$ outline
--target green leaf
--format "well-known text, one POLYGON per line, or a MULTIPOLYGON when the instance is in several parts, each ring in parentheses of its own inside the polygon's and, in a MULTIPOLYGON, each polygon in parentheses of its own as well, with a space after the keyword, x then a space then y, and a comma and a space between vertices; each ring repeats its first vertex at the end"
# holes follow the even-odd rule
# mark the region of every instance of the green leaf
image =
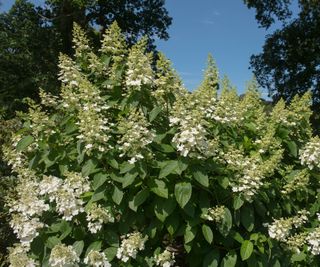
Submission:
POLYGON ((186 244, 190 242, 195 238, 197 231, 195 227, 192 227, 189 225, 188 224, 185 230, 184 237, 184 243, 186 244))
POLYGON ((251 255, 253 251, 253 243, 251 241, 247 240, 245 240, 242 244, 240 250, 240 254, 243 261, 248 259, 251 255))
POLYGON ((16 147, 17 151, 21 151, 25 150, 28 146, 34 142, 34 138, 31 136, 29 135, 24 137, 18 142, 16 147))
POLYGON ((162 200, 164 199, 157 199, 155 205, 155 209, 154 211, 157 218, 162 222, 164 222, 167 217, 173 212, 176 206, 176 201, 175 203, 174 199, 170 198, 171 199, 162 200))
POLYGON ((229 234, 230 230, 232 227, 232 216, 230 210, 227 208, 225 208, 225 212, 223 220, 219 225, 218 223, 218 229, 221 234, 225 237, 229 234))
POLYGON ((227 188, 229 185, 230 181, 229 181, 228 177, 222 176, 218 176, 217 178, 218 182, 221 186, 222 188, 227 189, 227 188))
POLYGON ((192 186, 190 183, 184 182, 182 182, 175 185, 175 196, 178 203, 183 209, 186 204, 187 204, 191 197, 192 193, 192 186))
POLYGON ((74 242, 73 247, 78 256, 80 256, 83 250, 84 246, 84 241, 82 240, 80 241, 78 241, 74 242))
POLYGON ((128 174, 127 172, 123 178, 123 180, 122 187, 125 188, 131 185, 135 180, 135 179, 138 175, 138 173, 137 172, 133 173, 128 172, 128 174))
POLYGON ((237 259, 237 255, 235 251, 229 251, 223 259, 221 263, 221 267, 234 267, 236 265, 237 259))
POLYGON ((244 201, 242 199, 240 195, 237 195, 233 200, 233 206, 235 210, 237 210, 241 208, 244 203, 244 201))
POLYGON ((105 183, 108 177, 108 175, 107 174, 99 173, 95 175, 93 179, 92 188, 95 190, 105 183))
POLYGON ((94 193, 91 199, 92 202, 96 202, 102 199, 106 199, 106 195, 105 194, 106 190, 105 188, 101 188, 96 191, 94 193))
POLYGON ((245 207, 241 209, 241 222, 243 226, 244 226, 247 231, 251 232, 254 228, 255 217, 254 216, 254 211, 253 207, 247 206, 245 206, 245 207))
POLYGON ((134 196, 133 200, 129 202, 129 208, 133 210, 133 211, 137 211, 138 207, 146 201, 149 195, 149 190, 150 189, 147 188, 143 189, 134 196))
POLYGON ((202 267, 218 267, 219 259, 220 255, 218 250, 210 250, 210 252, 206 254, 205 258, 204 259, 202 267))
POLYGON ((121 202, 123 198, 124 193, 116 186, 114 186, 114 190, 112 195, 112 199, 115 203, 119 205, 121 202))
POLYGON ((298 153, 298 149, 296 143, 293 141, 287 141, 286 143, 288 147, 290 153, 293 157, 297 157, 298 153))
POLYGON ((157 195, 164 198, 168 198, 168 190, 164 181, 156 179, 155 178, 153 182, 152 180, 150 187, 150 191, 151 191, 157 195))
POLYGON ((162 110, 163 109, 159 106, 155 106, 157 107, 153 108, 149 114, 149 122, 152 122, 158 115, 162 110))
POLYGON ((180 218, 178 213, 174 213, 172 214, 167 218, 166 223, 166 227, 170 235, 173 235, 178 229, 180 221, 180 218))
POLYGON ((128 172, 132 170, 135 166, 134 164, 130 164, 129 162, 125 162, 121 164, 120 167, 120 174, 123 174, 128 172))
POLYGON ((82 168, 82 174, 85 178, 86 177, 93 173, 97 172, 96 165, 97 167, 97 163, 95 162, 91 159, 89 159, 89 160, 85 162, 84 166, 82 168))
POLYGON ((116 247, 110 247, 106 249, 105 248, 104 253, 105 253, 108 260, 108 261, 112 261, 115 257, 117 253, 118 248, 116 247))
POLYGON ((204 224, 202 227, 202 232, 204 237, 209 244, 211 244, 213 240, 213 233, 210 227, 204 224))
POLYGON ((197 170, 193 172, 193 176, 197 182, 201 184, 201 185, 205 187, 209 187, 209 181, 208 176, 209 175, 205 174, 199 170, 197 170))
POLYGON ((291 260, 293 262, 297 262, 305 260, 305 259, 307 255, 305 253, 301 252, 302 253, 294 254, 292 255, 291 260))
POLYGON ((175 172, 179 167, 178 161, 171 160, 166 162, 165 163, 162 167, 159 174, 159 178, 163 178, 169 175, 170 174, 175 172))
POLYGON ((52 236, 48 238, 45 244, 46 246, 47 247, 51 249, 55 246, 59 244, 61 244, 61 240, 56 236, 52 236))

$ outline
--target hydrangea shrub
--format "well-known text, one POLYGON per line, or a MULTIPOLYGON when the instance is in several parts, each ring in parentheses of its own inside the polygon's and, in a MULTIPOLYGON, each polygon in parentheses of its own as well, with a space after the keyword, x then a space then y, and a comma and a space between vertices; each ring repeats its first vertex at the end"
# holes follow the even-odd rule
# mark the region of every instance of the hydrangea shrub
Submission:
POLYGON ((210 56, 202 84, 192 93, 188 92, 164 55, 159 54, 155 65, 151 64, 153 56, 146 52, 146 38, 128 49, 118 26, 115 22, 105 33, 98 55, 93 52, 85 35, 77 25, 74 29, 74 59, 61 54, 59 78, 62 84, 60 96, 52 96, 41 90, 42 103, 38 105, 29 100, 29 112, 20 115, 24 127, 13 135, 11 144, 4 148, 5 157, 17 178, 16 195, 7 202, 11 215, 11 226, 19 241, 10 250, 9 259, 11 267, 50 266, 54 267, 71 266, 196 266, 318 266, 320 250, 319 195, 320 139, 312 136, 310 124, 310 93, 297 98, 288 106, 281 100, 270 113, 261 99, 254 80, 248 84, 247 93, 240 98, 226 77, 220 81, 214 60, 210 56))

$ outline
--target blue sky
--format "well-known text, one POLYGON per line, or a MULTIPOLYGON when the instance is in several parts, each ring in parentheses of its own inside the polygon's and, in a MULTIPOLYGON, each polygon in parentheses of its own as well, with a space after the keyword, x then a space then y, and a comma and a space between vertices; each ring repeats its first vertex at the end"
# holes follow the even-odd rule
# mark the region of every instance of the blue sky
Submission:
MULTIPOLYGON (((243 93, 246 82, 252 78, 252 73, 249 68, 250 55, 261 52, 265 37, 267 33, 265 29, 259 28, 254 16, 254 11, 247 9, 242 0, 166 0, 166 7, 170 15, 173 19, 173 23, 169 29, 170 39, 167 41, 157 40, 157 47, 172 61, 175 68, 181 76, 186 87, 191 90, 197 87, 201 81, 206 63, 208 53, 212 54, 217 63, 221 77, 226 74, 237 88, 239 93, 243 93)), ((0 0, 2 4, 1 10, 7 10, 15 0, 0 0)), ((39 0, 32 1, 38 5, 45 1, 39 0)), ((263 96, 266 97, 267 91, 262 89, 263 96)))

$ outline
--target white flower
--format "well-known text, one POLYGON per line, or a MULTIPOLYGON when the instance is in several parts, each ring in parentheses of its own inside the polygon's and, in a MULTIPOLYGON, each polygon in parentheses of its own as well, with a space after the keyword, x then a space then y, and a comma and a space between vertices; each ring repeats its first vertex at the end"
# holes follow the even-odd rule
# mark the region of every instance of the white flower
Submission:
POLYGON ((107 259, 104 253, 92 250, 88 253, 88 254, 86 258, 84 259, 84 263, 90 265, 88 266, 99 267, 111 267, 111 265, 107 259))
POLYGON ((80 260, 77 254, 72 246, 67 246, 64 244, 59 244, 54 247, 51 252, 49 260, 49 263, 51 267, 64 267, 68 266, 77 267, 80 260))
POLYGON ((314 256, 315 255, 319 255, 320 253, 320 227, 316 227, 311 233, 310 232, 306 239, 308 244, 308 248, 314 256))
POLYGON ((113 222, 114 222, 114 219, 112 215, 107 209, 103 208, 102 208, 100 204, 93 203, 88 209, 86 219, 89 223, 88 224, 88 228, 91 233, 97 233, 102 227, 104 223, 113 222))
POLYGON ((143 237, 141 233, 137 232, 133 232, 135 233, 128 234, 126 239, 123 239, 120 247, 118 248, 117 253, 117 258, 124 262, 128 262, 129 258, 134 258, 135 260, 138 251, 140 250, 140 251, 144 249, 144 245, 147 239, 147 236, 143 237))
POLYGON ((44 223, 40 222, 39 218, 32 218, 30 219, 19 214, 13 214, 12 216, 12 220, 10 221, 10 225, 13 230, 14 233, 16 234, 22 245, 29 246, 33 240, 33 239, 39 235, 38 230, 44 227, 44 223))
POLYGON ((20 245, 22 244, 15 244, 15 247, 13 248, 9 248, 9 263, 10 263, 9 267, 35 267, 40 265, 35 261, 35 260, 28 257, 27 252, 27 248, 22 246, 20 245))
POLYGON ((157 265, 163 267, 167 267, 174 266, 175 261, 175 257, 174 253, 173 253, 166 249, 164 252, 158 255, 156 255, 155 260, 157 265))
POLYGON ((302 165, 306 165, 311 170, 316 167, 319 168, 320 168, 320 138, 318 137, 314 137, 306 144, 304 148, 299 151, 301 163, 302 165))

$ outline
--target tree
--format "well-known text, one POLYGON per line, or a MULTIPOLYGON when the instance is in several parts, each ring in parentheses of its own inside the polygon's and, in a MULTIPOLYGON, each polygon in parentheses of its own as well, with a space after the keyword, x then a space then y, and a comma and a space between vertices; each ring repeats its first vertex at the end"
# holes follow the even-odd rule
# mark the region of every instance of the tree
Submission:
POLYGON ((166 0, 96 0, 46 0, 49 8, 43 11, 51 20, 61 35, 63 43, 63 52, 70 55, 72 54, 72 28, 74 22, 91 32, 92 37, 94 32, 98 35, 95 42, 97 46, 105 29, 111 25, 113 21, 116 21, 124 33, 129 44, 134 44, 143 36, 147 36, 149 41, 149 47, 155 49, 154 40, 156 37, 162 39, 167 40, 169 36, 167 30, 170 25, 172 20, 169 16, 167 11, 164 6, 166 0))
POLYGON ((26 0, 18 0, 13 6, 8 13, 0 13, 0 99, 2 108, 7 109, 13 109, 17 108, 15 99, 21 99, 28 96, 32 98, 36 98, 38 94, 38 87, 42 86, 47 89, 54 88, 57 84, 55 74, 58 71, 56 66, 59 47, 54 29, 45 23, 38 14, 39 10, 26 0))
POLYGON ((83 0, 47 0, 45 8, 36 7, 27 0, 17 0, 9 12, 0 14, 0 103, 3 109, 9 110, 9 114, 13 115, 12 111, 18 108, 17 103, 21 104, 20 100, 26 97, 37 99, 39 87, 51 92, 58 87, 57 78, 57 59, 60 52, 69 55, 73 55, 72 40, 72 30, 74 21, 85 28, 90 35, 91 43, 98 44, 105 30, 113 21, 117 20, 120 27, 125 34, 126 38, 130 45, 134 44, 141 36, 147 35, 149 43, 149 49, 155 49, 154 42, 155 37, 163 39, 168 39, 167 27, 172 23, 164 6, 165 0, 132 0, 128 1, 122 0, 103 1, 83 0))
POLYGON ((251 57, 251 65, 258 80, 261 85, 269 89, 269 94, 276 100, 282 97, 288 101, 292 99, 295 94, 302 94, 308 90, 312 90, 313 109, 318 112, 320 111, 320 0, 299 0, 299 12, 297 17, 293 18, 290 8, 291 0, 276 0, 270 1, 252 0, 244 1, 249 8, 256 8, 256 18, 262 27, 269 28, 276 19, 283 22, 283 27, 272 34, 267 36, 262 53, 251 57))

